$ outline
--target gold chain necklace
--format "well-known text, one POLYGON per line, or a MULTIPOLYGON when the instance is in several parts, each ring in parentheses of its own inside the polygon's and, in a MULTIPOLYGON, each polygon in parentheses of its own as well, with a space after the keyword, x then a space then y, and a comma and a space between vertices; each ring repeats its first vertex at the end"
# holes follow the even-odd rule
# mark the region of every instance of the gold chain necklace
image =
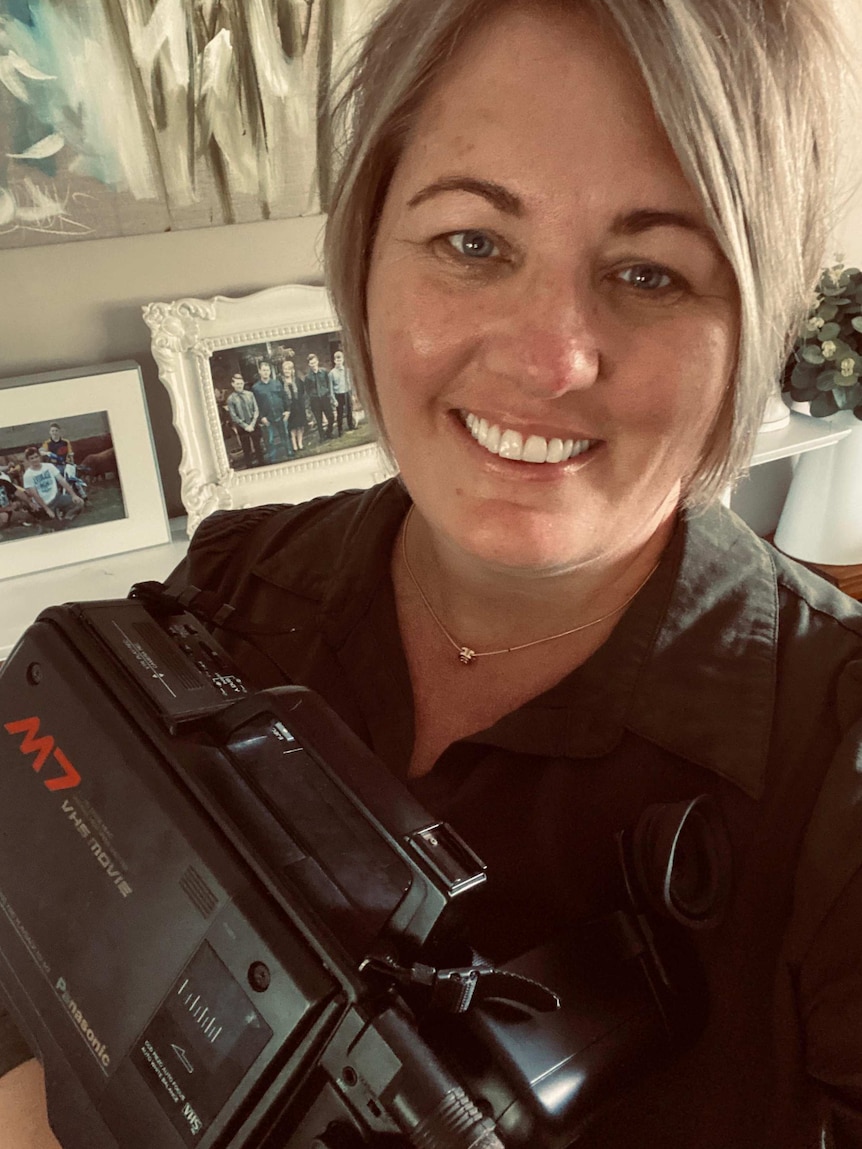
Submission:
POLYGON ((478 652, 465 645, 459 644, 447 629, 432 606, 416 577, 410 564, 407 553, 407 530, 415 505, 411 504, 404 521, 401 537, 401 550, 405 568, 425 607, 441 632, 457 652, 459 662, 464 665, 470 665, 480 658, 518 651, 566 637, 597 625, 619 613, 637 596, 655 572, 661 560, 653 567, 635 590, 616 608, 591 621, 561 632, 507 648, 478 652))

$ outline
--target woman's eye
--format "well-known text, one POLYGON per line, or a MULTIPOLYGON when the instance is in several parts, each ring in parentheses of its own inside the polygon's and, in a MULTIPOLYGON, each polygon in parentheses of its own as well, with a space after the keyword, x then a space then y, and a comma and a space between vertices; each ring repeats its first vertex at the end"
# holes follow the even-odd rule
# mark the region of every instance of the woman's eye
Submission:
POLYGON ((619 277, 625 282, 636 289, 647 292, 661 291, 670 287, 679 286, 678 280, 664 269, 650 264, 636 265, 625 269, 619 273, 619 277))
POLYGON ((495 242, 487 233, 477 230, 468 230, 451 234, 445 238, 457 252, 463 256, 474 259, 482 260, 498 256, 500 252, 495 242))

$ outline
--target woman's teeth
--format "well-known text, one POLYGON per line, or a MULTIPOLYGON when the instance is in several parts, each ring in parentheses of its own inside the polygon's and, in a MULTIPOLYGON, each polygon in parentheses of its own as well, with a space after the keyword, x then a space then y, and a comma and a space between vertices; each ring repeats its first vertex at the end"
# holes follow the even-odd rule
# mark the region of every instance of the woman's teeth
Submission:
POLYGON ((558 463, 583 453, 593 445, 594 440, 584 439, 579 440, 554 438, 549 440, 537 435, 530 435, 525 439, 520 432, 513 430, 503 430, 498 426, 467 412, 463 417, 466 426, 476 441, 488 451, 505 459, 536 463, 558 463))

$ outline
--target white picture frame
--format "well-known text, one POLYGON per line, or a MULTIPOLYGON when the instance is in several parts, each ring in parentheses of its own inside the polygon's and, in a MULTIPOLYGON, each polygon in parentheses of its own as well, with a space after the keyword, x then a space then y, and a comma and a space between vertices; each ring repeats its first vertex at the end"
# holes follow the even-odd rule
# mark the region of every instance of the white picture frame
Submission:
POLYGON ((75 476, 75 490, 83 494, 83 509, 73 518, 67 510, 47 515, 35 501, 27 505, 34 513, 21 512, 26 505, 14 496, 15 517, 0 527, 0 581, 158 545, 171 539, 139 365, 131 360, 98 366, 55 371, 0 380, 0 466, 13 485, 26 493, 26 449, 36 446, 48 460, 43 447, 52 424, 60 424, 60 438, 67 442, 75 460, 68 468, 69 477, 75 476))
POLYGON ((282 502, 296 503, 349 488, 366 488, 394 473, 377 443, 373 427, 355 396, 361 423, 328 442, 323 424, 307 409, 306 437, 297 451, 290 436, 293 458, 279 457, 276 452, 285 446, 277 441, 267 458, 240 454, 239 433, 230 421, 228 379, 242 372, 246 390, 255 392, 251 376, 266 361, 280 379, 287 359, 292 356, 300 379, 307 355, 317 352, 321 371, 340 347, 340 328, 325 288, 286 284, 246 296, 154 302, 143 307, 144 320, 152 332, 152 353, 172 401, 174 422, 181 444, 181 498, 187 514, 189 536, 204 517, 215 511, 282 502))

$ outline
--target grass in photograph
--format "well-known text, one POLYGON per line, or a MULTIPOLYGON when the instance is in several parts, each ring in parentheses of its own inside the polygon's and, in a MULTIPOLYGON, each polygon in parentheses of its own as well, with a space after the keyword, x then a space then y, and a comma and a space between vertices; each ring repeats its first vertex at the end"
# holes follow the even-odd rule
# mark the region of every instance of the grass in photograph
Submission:
POLYGON ((87 526, 118 520, 127 517, 119 479, 101 481, 90 485, 88 489, 88 499, 84 509, 76 519, 61 524, 54 520, 43 518, 29 525, 19 524, 0 530, 0 542, 37 537, 44 534, 59 533, 65 530, 74 530, 87 526))

